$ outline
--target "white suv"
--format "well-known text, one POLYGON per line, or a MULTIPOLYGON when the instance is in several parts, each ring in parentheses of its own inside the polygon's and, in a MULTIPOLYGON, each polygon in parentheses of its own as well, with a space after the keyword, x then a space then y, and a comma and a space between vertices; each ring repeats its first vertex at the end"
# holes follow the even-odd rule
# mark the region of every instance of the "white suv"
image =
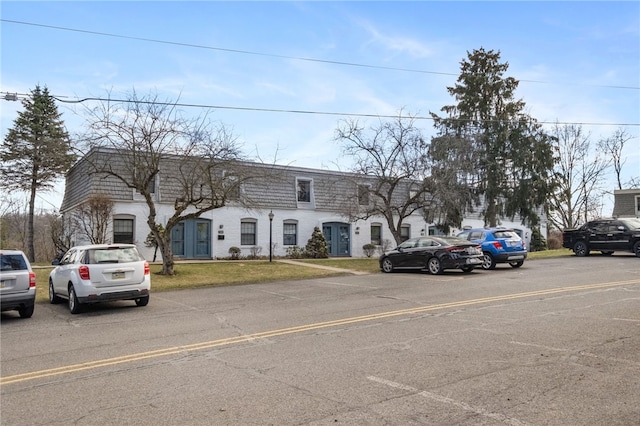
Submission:
POLYGON ((21 318, 30 318, 33 314, 35 305, 36 289, 36 277, 26 256, 21 250, 10 250, 0 249, 0 301, 1 311, 13 310, 17 310, 21 318))
POLYGON ((73 247, 65 253, 60 260, 55 260, 51 263, 56 266, 49 275, 49 299, 52 304, 58 303, 63 299, 67 299, 71 314, 80 313, 83 304, 117 300, 134 300, 137 306, 145 306, 149 303, 150 281, 150 272, 149 265, 139 253, 133 244, 103 244, 73 247))

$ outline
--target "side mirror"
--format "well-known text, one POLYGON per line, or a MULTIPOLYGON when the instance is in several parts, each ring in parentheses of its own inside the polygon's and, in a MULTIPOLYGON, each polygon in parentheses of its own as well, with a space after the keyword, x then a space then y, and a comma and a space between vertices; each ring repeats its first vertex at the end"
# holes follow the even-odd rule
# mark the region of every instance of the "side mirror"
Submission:
POLYGON ((60 261, 57 259, 54 260, 50 263, 55 266, 56 266, 60 265, 60 261))

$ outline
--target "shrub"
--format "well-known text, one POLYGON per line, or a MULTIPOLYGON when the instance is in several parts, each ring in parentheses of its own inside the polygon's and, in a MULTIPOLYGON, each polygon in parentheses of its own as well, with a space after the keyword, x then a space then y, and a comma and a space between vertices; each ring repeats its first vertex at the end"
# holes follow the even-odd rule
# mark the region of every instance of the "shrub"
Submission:
POLYGON ((326 240, 319 227, 315 227, 312 234, 310 239, 309 239, 305 248, 305 251, 308 257, 315 258, 329 258, 327 245, 326 240))
POLYGON ((376 245, 375 245, 371 243, 367 243, 369 244, 364 244, 362 248, 364 253, 366 257, 370 258, 373 255, 377 248, 376 245))
POLYGON ((545 239, 542 235, 539 228, 532 229, 532 232, 530 246, 530 251, 532 252, 539 251, 543 251, 547 249, 547 243, 545 239))
POLYGON ((262 247, 260 246, 252 246, 250 249, 250 254, 248 257, 251 259, 257 259, 259 258, 262 251, 262 247))
POLYGON ((296 246, 291 246, 293 247, 287 247, 286 250, 286 255, 288 258, 295 259, 300 259, 306 257, 306 254, 304 248, 296 246))
POLYGON ((241 250, 239 247, 233 246, 229 248, 228 252, 230 255, 232 260, 236 260, 239 259, 241 251, 241 250))

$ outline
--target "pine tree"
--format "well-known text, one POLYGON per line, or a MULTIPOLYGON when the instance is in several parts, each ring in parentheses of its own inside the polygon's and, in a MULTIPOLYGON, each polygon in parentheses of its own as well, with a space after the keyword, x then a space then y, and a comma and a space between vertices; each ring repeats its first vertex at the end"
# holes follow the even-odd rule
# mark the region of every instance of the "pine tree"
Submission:
POLYGON ((461 61, 461 73, 455 86, 447 89, 458 103, 441 108, 449 117, 440 117, 432 113, 439 135, 432 140, 430 151, 434 164, 434 176, 443 175, 441 186, 452 185, 452 177, 461 188, 473 188, 476 203, 483 198, 485 207, 482 213, 486 224, 496 226, 501 217, 513 217, 518 214, 523 222, 536 226, 539 220, 538 211, 552 191, 552 181, 554 162, 551 136, 546 134, 536 120, 524 113, 525 102, 514 97, 519 82, 515 78, 503 76, 508 68, 508 63, 500 63, 500 52, 486 51, 481 48, 468 54, 468 59, 461 61), (453 170, 453 174, 445 172, 453 170))
POLYGON ((309 257, 314 258, 328 258, 329 256, 327 243, 325 238, 319 227, 314 227, 314 229, 311 237, 308 241, 305 248, 305 252, 309 257))
POLYGON ((37 86, 31 92, 30 96, 22 102, 25 110, 19 113, 12 128, 8 132, 0 149, 0 174, 2 178, 2 188, 9 190, 25 191, 29 193, 29 212, 28 216, 27 255, 32 262, 35 257, 33 224, 36 192, 46 192, 52 189, 56 179, 65 173, 75 161, 76 157, 72 150, 70 139, 53 98, 46 87, 37 86))

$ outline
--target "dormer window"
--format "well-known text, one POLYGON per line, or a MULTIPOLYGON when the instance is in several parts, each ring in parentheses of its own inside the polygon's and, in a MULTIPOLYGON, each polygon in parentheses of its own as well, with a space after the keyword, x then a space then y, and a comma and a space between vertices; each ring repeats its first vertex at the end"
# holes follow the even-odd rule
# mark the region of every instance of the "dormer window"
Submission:
POLYGON ((312 182, 311 180, 299 179, 297 181, 297 201, 300 202, 311 203, 312 182))

